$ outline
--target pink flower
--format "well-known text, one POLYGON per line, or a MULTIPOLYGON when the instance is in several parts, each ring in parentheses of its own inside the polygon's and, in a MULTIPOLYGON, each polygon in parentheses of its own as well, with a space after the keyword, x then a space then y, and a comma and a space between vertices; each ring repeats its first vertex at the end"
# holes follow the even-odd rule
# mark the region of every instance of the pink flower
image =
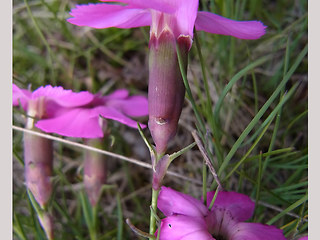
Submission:
POLYGON ((299 238, 299 240, 308 240, 308 236, 304 236, 304 237, 299 238))
MULTIPOLYGON (((69 90, 65 90, 61 87, 54 87, 48 86, 39 88, 33 92, 22 89, 13 84, 13 105, 18 107, 19 103, 26 112, 28 116, 26 119, 26 128, 30 129, 34 129, 34 124, 37 119, 44 119, 53 118, 63 110, 75 108, 89 103, 93 98, 92 94, 87 92, 75 93, 69 90)), ((41 208, 45 208, 52 194, 52 185, 51 178, 53 170, 53 150, 52 141, 41 137, 26 133, 24 133, 24 152, 25 172, 26 186, 32 193, 41 208)), ((48 236, 52 236, 52 232, 49 215, 45 218, 39 217, 41 224, 48 236)))
POLYGON ((193 37, 193 29, 204 31, 215 34, 230 35, 242 39, 257 39, 265 34, 265 27, 260 21, 234 21, 209 12, 198 11, 199 0, 134 0, 119 0, 115 1, 109 0, 100 0, 103 2, 114 2, 123 3, 127 5, 101 3, 84 5, 77 5, 76 8, 71 10, 70 14, 72 17, 67 20, 71 23, 80 26, 87 26, 95 28, 107 28, 111 27, 124 28, 130 28, 146 26, 151 26, 150 32, 160 34, 159 30, 166 28, 172 31, 175 37, 184 36, 188 36, 193 37))
POLYGON ((129 28, 146 26, 150 26, 150 37, 149 46, 150 50, 149 59, 149 86, 148 90, 149 112, 149 119, 148 124, 151 134, 156 146, 157 153, 162 156, 166 151, 169 141, 175 136, 184 101, 185 91, 177 56, 176 44, 178 44, 183 62, 183 69, 187 70, 188 53, 192 45, 193 31, 195 26, 196 29, 216 34, 228 35, 243 39, 256 39, 265 34, 265 27, 261 22, 255 21, 234 21, 209 12, 198 11, 199 0, 120 0, 116 1, 110 0, 100 0, 103 2, 117 2, 114 4, 106 3, 102 3, 83 5, 78 5, 69 13, 72 17, 67 20, 71 23, 80 26, 87 26, 95 28, 107 28, 111 27, 124 28, 129 28))
POLYGON ((98 94, 94 95, 86 91, 75 93, 70 90, 65 90, 61 87, 53 87, 49 85, 39 88, 33 92, 19 88, 13 83, 13 105, 17 106, 20 102, 25 111, 38 119, 35 126, 45 132, 51 133, 55 133, 66 136, 73 137, 92 138, 103 137, 102 120, 99 116, 117 121, 134 128, 137 128, 137 123, 129 117, 135 117, 147 115, 148 113, 147 99, 142 96, 129 96, 128 91, 124 89, 118 90, 107 96, 102 96, 98 94))
POLYGON ((219 192, 212 209, 208 209, 215 192, 209 192, 207 198, 207 207, 200 201, 190 196, 176 191, 166 187, 162 187, 160 193, 158 201, 158 207, 167 217, 161 220, 160 240, 211 240, 215 239, 240 240, 285 240, 282 231, 273 226, 264 225, 259 223, 250 223, 244 222, 252 216, 254 209, 254 204, 248 196, 234 192, 219 192))
POLYGON ((49 85, 37 89, 33 92, 24 89, 20 89, 17 85, 13 84, 13 106, 18 106, 20 102, 23 108, 27 112, 32 112, 33 116, 40 119, 45 118, 50 118, 58 113, 57 112, 63 108, 72 108, 82 106, 87 104, 93 100, 93 95, 88 92, 83 92, 75 93, 70 90, 65 90, 61 87, 53 87, 49 85))

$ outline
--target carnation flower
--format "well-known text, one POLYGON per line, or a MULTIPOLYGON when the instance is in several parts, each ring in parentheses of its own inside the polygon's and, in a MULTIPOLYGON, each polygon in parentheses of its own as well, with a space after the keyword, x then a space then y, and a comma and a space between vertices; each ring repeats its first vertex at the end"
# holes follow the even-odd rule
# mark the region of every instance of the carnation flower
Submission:
POLYGON ((150 26, 149 83, 148 93, 149 109, 149 118, 148 125, 153 139, 155 143, 157 152, 161 155, 165 153, 169 141, 175 136, 184 100, 185 93, 185 89, 181 74, 177 56, 176 43, 179 47, 184 71, 187 71, 187 65, 188 53, 191 48, 194 28, 200 30, 216 34, 229 35, 243 39, 256 39, 261 37, 265 32, 265 27, 261 22, 255 21, 234 21, 209 12, 198 11, 199 0, 120 0, 116 1, 106 0, 102 0, 102 2, 116 2, 115 4, 103 3, 78 5, 69 13, 72 17, 67 20, 71 23, 80 26, 87 26, 95 28, 107 28, 111 27, 124 28, 130 28, 146 26, 150 26))
POLYGON ((72 17, 67 20, 71 23, 80 26, 87 26, 95 28, 108 28, 112 27, 123 28, 132 28, 146 26, 151 26, 150 32, 159 35, 164 28, 170 29, 177 40, 178 36, 189 36, 192 40, 194 27, 198 30, 216 34, 229 35, 243 39, 257 39, 265 34, 265 27, 260 21, 237 21, 226 18, 210 12, 198 11, 199 0, 146 0, 100 0, 103 2, 115 2, 118 4, 109 4, 103 3, 78 5, 69 13, 72 17))
POLYGON ((215 192, 208 192, 207 197, 207 207, 200 201, 186 194, 181 193, 166 187, 162 187, 160 193, 158 201, 158 207, 163 213, 167 217, 161 220, 160 240, 239 240, 286 240, 281 230, 276 227, 262 224, 245 222, 252 216, 254 209, 254 202, 247 196, 239 193, 222 191, 217 193, 217 197, 211 210, 208 209, 215 192))
POLYGON ((143 96, 129 96, 129 92, 124 89, 117 90, 111 94, 103 97, 99 94, 94 95, 86 91, 76 93, 69 90, 65 90, 61 87, 53 87, 49 85, 39 88, 33 92, 19 88, 13 84, 13 105, 16 106, 20 103, 28 115, 37 119, 35 126, 45 132, 50 133, 56 133, 65 136, 87 138, 99 138, 103 137, 102 120, 100 116, 120 122, 130 127, 137 128, 137 123, 129 117, 136 117, 148 115, 147 99, 143 96))
MULTIPOLYGON (((128 116, 135 117, 147 115, 148 111, 147 99, 142 96, 130 96, 127 90, 123 89, 117 90, 108 96, 94 95, 86 91, 76 93, 69 90, 65 90, 61 87, 53 87, 49 85, 39 88, 33 92, 21 89, 13 83, 13 105, 18 107, 19 103, 28 115, 26 127, 30 129, 36 128, 48 133, 56 133, 64 136, 85 138, 86 143, 94 146, 100 144, 101 139, 93 139, 96 138, 102 138, 104 134, 103 130, 105 123, 100 116, 120 122, 131 127, 137 128, 137 123, 128 116)), ((53 156, 52 141, 41 137, 25 133, 24 136, 24 150, 25 172, 26 184, 42 208, 47 204, 52 192, 52 185, 50 179, 52 172, 53 156)), ((104 160, 100 154, 90 152, 86 152, 85 156, 84 173, 84 184, 91 204, 95 206, 98 200, 101 187, 105 180, 106 175, 104 167, 104 160)))

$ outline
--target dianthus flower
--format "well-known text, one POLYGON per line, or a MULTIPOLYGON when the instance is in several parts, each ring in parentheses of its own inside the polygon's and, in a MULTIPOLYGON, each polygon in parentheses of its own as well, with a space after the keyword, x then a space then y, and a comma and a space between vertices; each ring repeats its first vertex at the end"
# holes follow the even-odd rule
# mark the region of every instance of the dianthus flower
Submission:
POLYGON ((32 93, 28 90, 20 89, 15 85, 13 85, 13 105, 16 106, 20 103, 29 116, 34 117, 38 119, 35 126, 45 132, 50 133, 56 133, 64 136, 86 138, 99 138, 103 137, 102 122, 100 116, 117 121, 133 128, 137 128, 137 123, 129 117, 144 116, 148 114, 147 99, 143 96, 130 96, 127 90, 123 89, 117 90, 111 94, 106 96, 102 96, 98 94, 94 95, 86 91, 76 93, 69 90, 65 90, 61 87, 53 87, 49 85, 39 88, 32 93))
MULTIPOLYGON (((66 90, 61 87, 53 87, 49 85, 39 88, 33 92, 21 89, 13 83, 13 105, 17 107, 20 103, 22 107, 27 113, 27 120, 26 127, 29 129, 39 129, 48 133, 56 133, 64 136, 84 138, 86 143, 95 147, 100 146, 100 141, 104 134, 103 130, 106 124, 100 116, 120 122, 131 127, 137 128, 137 123, 127 116, 135 117, 148 115, 148 110, 147 99, 142 96, 129 96, 128 91, 124 89, 118 90, 107 96, 102 96, 98 94, 94 95, 86 91, 75 93, 70 90, 66 90)), ((42 208, 44 208, 50 197, 52 192, 52 185, 50 179, 52 173, 53 155, 52 142, 50 140, 26 133, 24 135, 24 152, 26 185, 42 208)), ((105 161, 99 154, 92 152, 86 152, 85 156, 84 173, 84 184, 90 201, 92 205, 96 205, 99 195, 101 187, 105 180, 106 176, 104 167, 105 161)), ((146 127, 142 123, 141 127, 146 127)))
POLYGON ((189 36, 192 40, 193 34, 193 29, 200 30, 216 34, 229 35, 243 39, 259 39, 265 32, 265 27, 260 21, 237 21, 231 20, 210 12, 198 11, 199 0, 146 0, 101 0, 101 2, 117 2, 118 4, 108 4, 102 3, 77 5, 76 8, 71 10, 70 14, 72 17, 67 20, 71 23, 80 26, 87 26, 100 29, 113 27, 120 28, 132 28, 146 26, 151 26, 150 33, 160 35, 163 29, 170 30, 177 40, 181 36, 189 36), (119 4, 124 3, 125 5, 119 4))
POLYGON ((115 1, 111 0, 100 0, 103 2, 116 2, 116 4, 102 3, 82 5, 78 5, 69 13, 72 17, 67 20, 71 23, 80 26, 87 26, 95 28, 107 28, 111 27, 124 28, 130 28, 146 26, 150 26, 149 83, 148 93, 149 109, 149 118, 148 125, 158 153, 161 155, 166 151, 168 143, 176 134, 178 122, 182 109, 185 93, 185 89, 180 71, 177 55, 176 43, 179 47, 182 61, 183 70, 187 71, 187 63, 188 53, 192 45, 193 33, 194 29, 216 34, 228 35, 243 39, 257 39, 265 34, 265 27, 261 22, 255 21, 234 21, 209 12, 198 11, 199 0, 119 0, 115 1))
MULTIPOLYGON (((53 117, 62 109, 69 109, 89 103, 92 99, 91 94, 87 92, 73 93, 70 91, 64 90, 60 87, 53 88, 52 86, 41 87, 33 92, 27 90, 21 89, 13 83, 13 105, 17 106, 20 104, 27 114, 26 123, 26 128, 30 129, 34 129, 34 124, 37 119, 43 119, 53 117)), ((26 184, 28 188, 32 193, 34 197, 41 207, 44 208, 50 198, 52 191, 52 185, 50 179, 52 174, 53 162, 53 156, 52 141, 50 140, 26 133, 24 133, 24 152, 25 172, 26 184)))
POLYGON ((215 192, 208 192, 207 199, 207 207, 200 201, 186 194, 181 193, 166 187, 162 187, 160 193, 158 201, 158 207, 163 213, 167 217, 161 220, 160 240, 250 240, 286 240, 281 230, 273 226, 265 225, 258 223, 254 223, 244 222, 252 216, 254 209, 254 203, 248 196, 234 192, 219 192, 211 210, 208 209, 215 192))

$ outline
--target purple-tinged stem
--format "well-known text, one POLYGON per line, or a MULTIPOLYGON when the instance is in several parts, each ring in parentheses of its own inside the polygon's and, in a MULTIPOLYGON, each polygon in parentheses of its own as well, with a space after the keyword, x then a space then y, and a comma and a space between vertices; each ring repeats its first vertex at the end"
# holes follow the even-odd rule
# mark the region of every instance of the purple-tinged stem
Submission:
MULTIPOLYGON (((100 196, 101 189, 106 180, 106 175, 105 160, 102 154, 91 151, 85 151, 84 170, 84 184, 87 195, 92 206, 96 206, 100 196)), ((86 139, 85 142, 87 145, 96 147, 101 148, 101 139, 86 139)))

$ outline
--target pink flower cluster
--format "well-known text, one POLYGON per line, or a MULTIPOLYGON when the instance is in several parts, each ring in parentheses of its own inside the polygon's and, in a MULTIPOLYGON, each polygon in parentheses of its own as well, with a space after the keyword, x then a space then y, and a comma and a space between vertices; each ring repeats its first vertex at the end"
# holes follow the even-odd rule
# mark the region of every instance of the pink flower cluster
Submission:
POLYGON ((101 117, 114 120, 137 129, 137 123, 129 117, 136 117, 148 115, 148 106, 146 97, 142 96, 129 96, 129 92, 124 89, 118 90, 107 96, 102 96, 98 94, 92 94, 86 91, 75 93, 70 90, 66 90, 61 87, 53 87, 49 85, 36 89, 33 93, 27 90, 21 89, 13 83, 13 105, 17 107, 20 103, 24 110, 30 115, 38 119, 35 126, 45 132, 50 133, 56 133, 62 135, 71 137, 92 138, 99 138, 103 137, 103 126, 101 117))
POLYGON ((252 217, 254 209, 254 202, 248 196, 234 192, 218 192, 217 197, 211 210, 208 209, 215 192, 208 192, 207 197, 207 207, 200 201, 186 194, 181 193, 166 187, 162 187, 158 201, 158 207, 164 214, 167 217, 161 220, 160 240, 239 240, 286 240, 281 230, 273 226, 265 225, 258 223, 253 223, 245 222, 252 217))

